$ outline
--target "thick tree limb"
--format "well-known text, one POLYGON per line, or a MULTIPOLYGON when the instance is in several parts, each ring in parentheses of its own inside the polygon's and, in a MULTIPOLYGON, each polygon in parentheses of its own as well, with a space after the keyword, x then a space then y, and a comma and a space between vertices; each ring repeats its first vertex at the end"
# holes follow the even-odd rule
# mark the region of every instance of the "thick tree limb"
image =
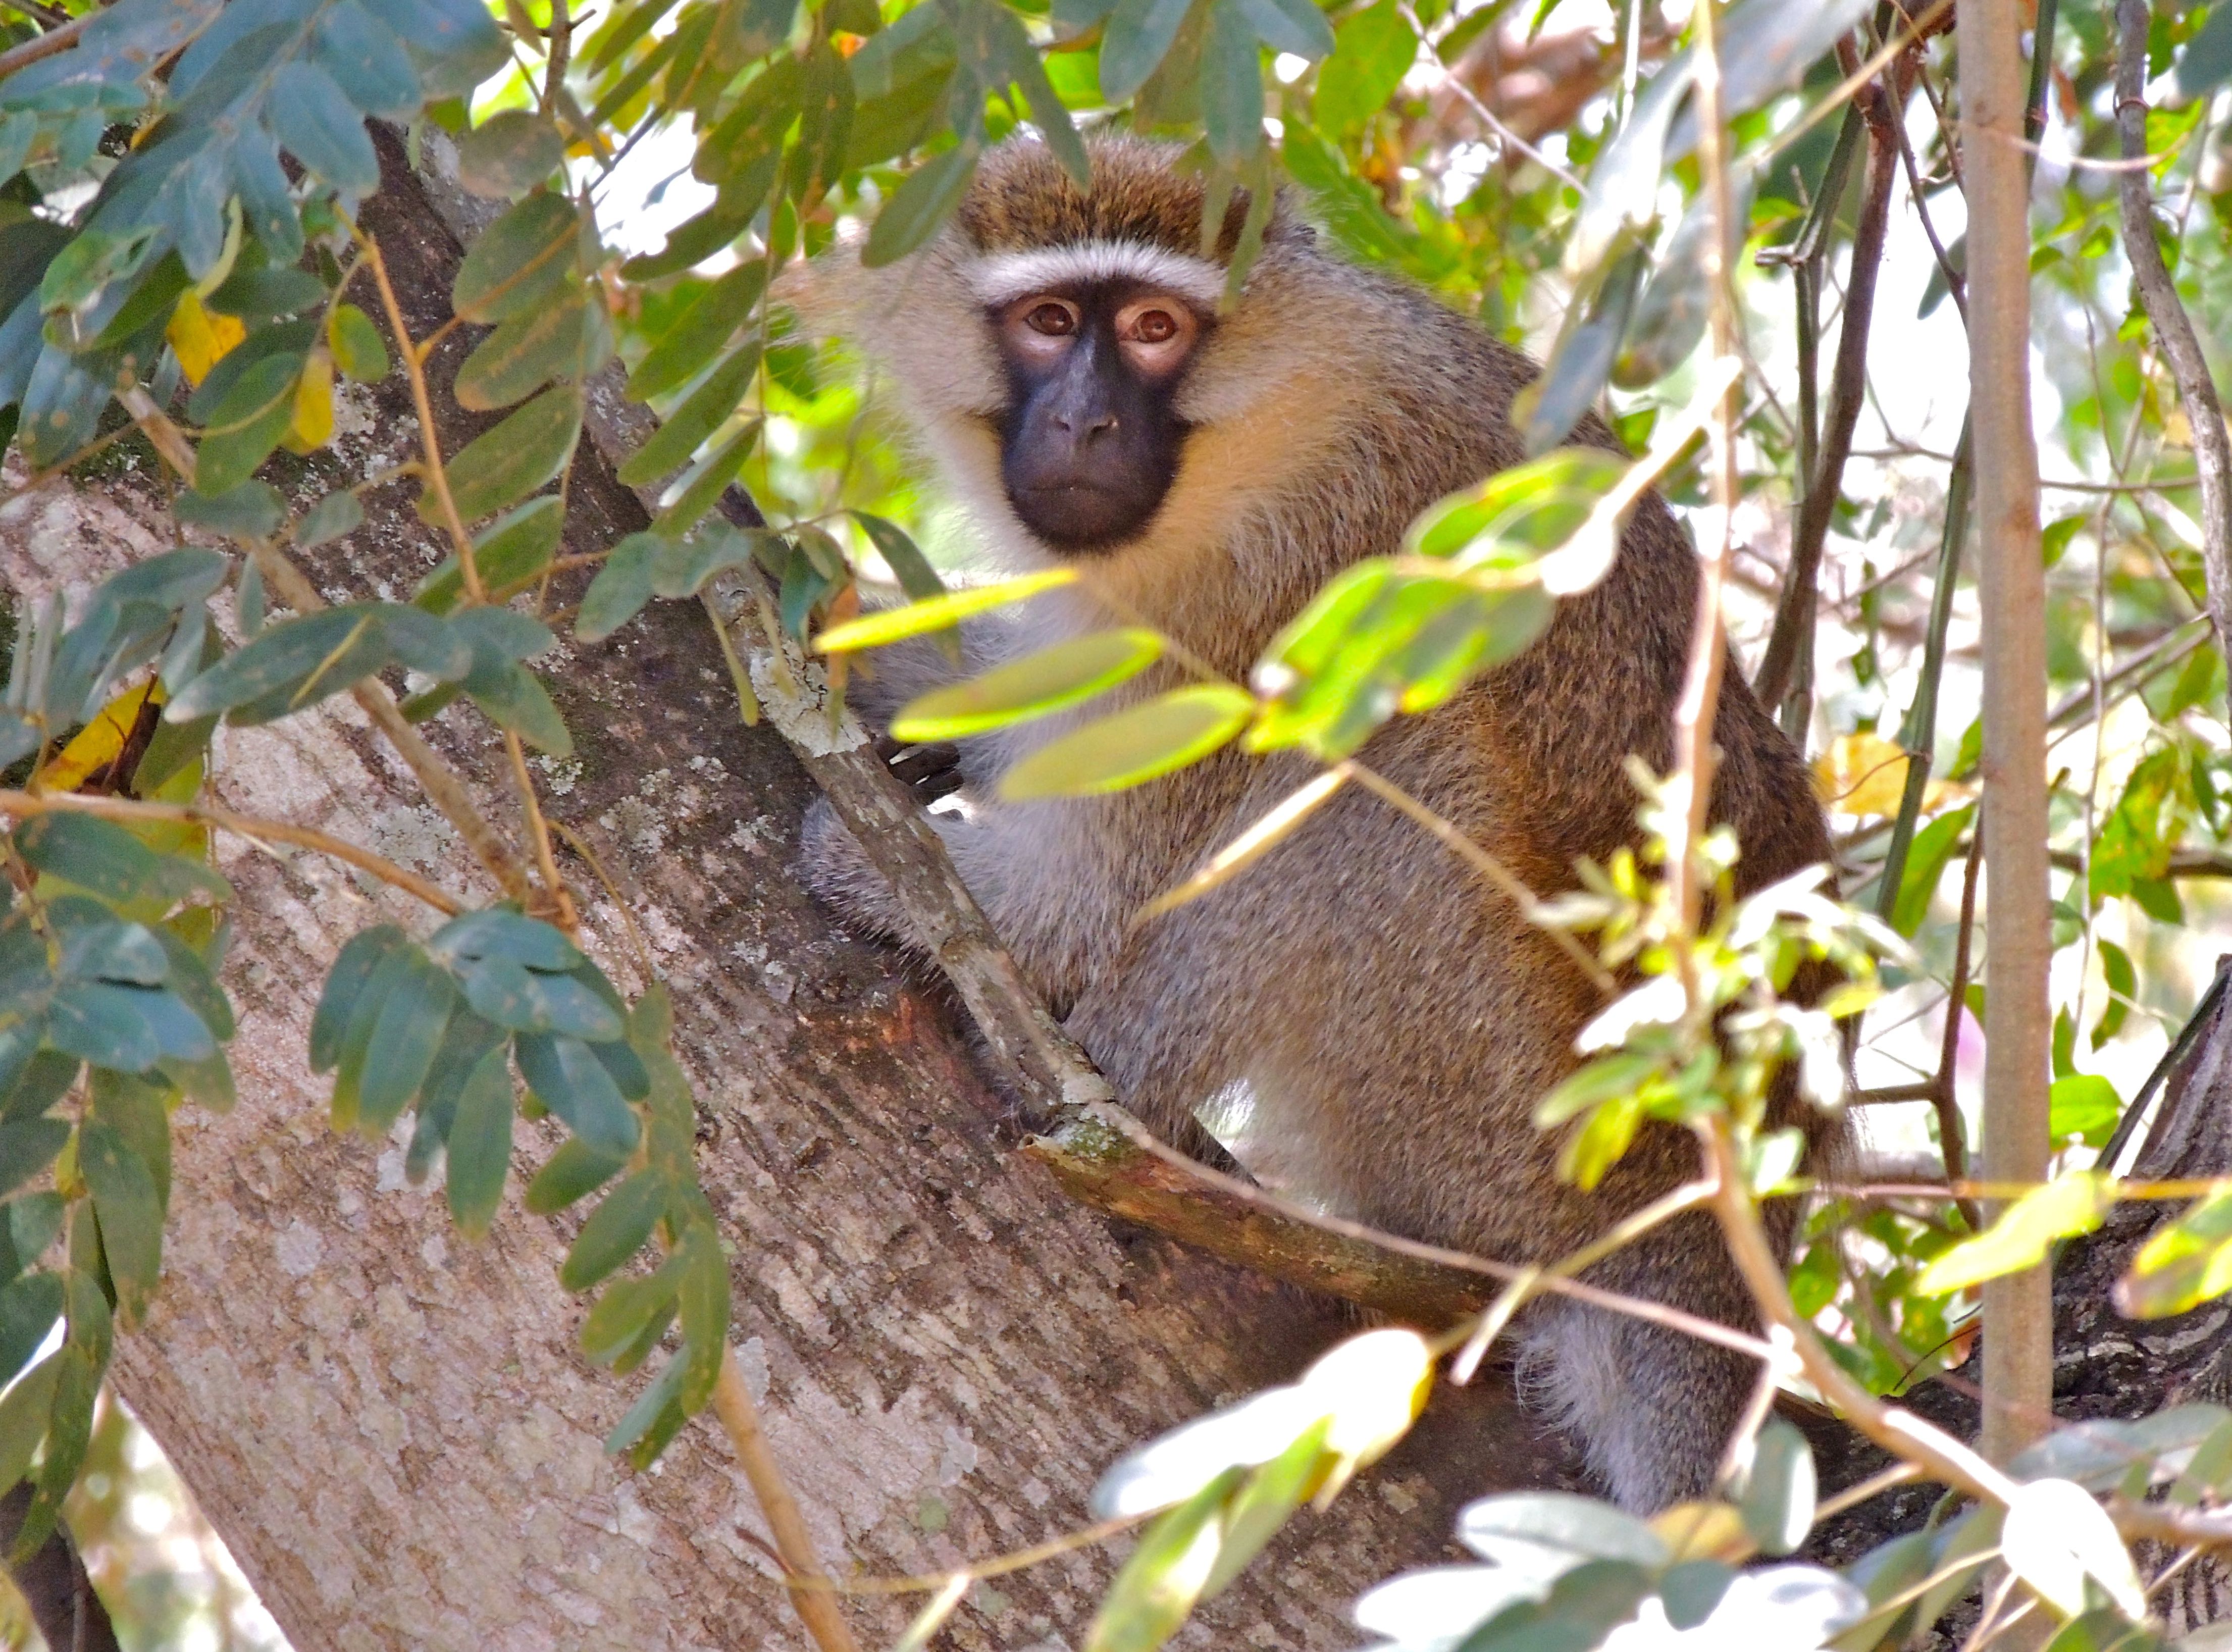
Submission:
MULTIPOLYGON (((2201 495, 2202 549, 2209 610, 2221 650, 2232 648, 2232 447, 2218 395, 2195 330, 2156 242, 2147 167, 2133 165, 2117 173, 2126 249, 2136 291, 2170 367, 2189 423, 2201 495)), ((2147 154, 2145 81, 2150 10, 2144 0, 2118 0, 2115 113, 2122 156, 2135 162, 2147 154)))

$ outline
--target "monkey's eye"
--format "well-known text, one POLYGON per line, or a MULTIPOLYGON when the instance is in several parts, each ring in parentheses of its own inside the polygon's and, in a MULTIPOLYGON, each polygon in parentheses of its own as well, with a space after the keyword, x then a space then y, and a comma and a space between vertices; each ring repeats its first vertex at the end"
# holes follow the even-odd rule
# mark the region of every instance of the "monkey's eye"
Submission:
POLYGON ((1134 324, 1134 335, 1143 342, 1152 344, 1166 342, 1174 337, 1179 330, 1178 322, 1167 311, 1152 309, 1138 315, 1134 324))
POLYGON ((1024 317, 1026 324, 1034 331, 1049 336, 1068 336, 1076 331, 1077 320, 1074 311, 1068 306, 1051 301, 1036 305, 1024 317))

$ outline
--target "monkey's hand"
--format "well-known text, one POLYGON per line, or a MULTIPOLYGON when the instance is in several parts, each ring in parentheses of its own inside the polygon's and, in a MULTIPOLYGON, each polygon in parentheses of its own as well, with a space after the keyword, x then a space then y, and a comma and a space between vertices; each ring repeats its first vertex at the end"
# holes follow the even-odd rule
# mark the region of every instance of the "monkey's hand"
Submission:
POLYGON ((961 790, 966 783, 959 748, 950 742, 910 746, 886 734, 877 739, 877 751, 924 807, 961 790))

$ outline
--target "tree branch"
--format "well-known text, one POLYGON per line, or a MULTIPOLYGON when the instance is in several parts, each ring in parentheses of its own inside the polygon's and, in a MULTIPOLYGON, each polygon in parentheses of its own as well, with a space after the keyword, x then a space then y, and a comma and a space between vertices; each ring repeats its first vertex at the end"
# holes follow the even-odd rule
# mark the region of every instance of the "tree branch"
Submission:
MULTIPOLYGON (((2203 560, 2209 614, 2216 629, 2220 650, 2232 650, 2232 447, 2220 401, 2196 334, 2157 244, 2146 167, 2132 164, 2117 176, 2126 250, 2137 294, 2162 347, 2186 412, 2199 483, 2203 560)), ((2144 86, 2150 12, 2144 0, 2118 0, 2115 113, 2122 156, 2135 163, 2146 156, 2144 86)))
POLYGON ((1860 100, 1867 132, 1865 183, 1854 237, 1826 420, 1814 463, 1804 479, 1804 489, 1773 630, 1754 683, 1755 692, 1770 712, 1777 711, 1791 691, 1803 648, 1814 627, 1820 561, 1865 398, 1866 353, 1877 279, 1885 245, 1890 203, 1898 159, 1896 139, 1884 129, 1897 117, 1884 111, 1889 100, 1879 84, 1868 87, 1860 100))
POLYGON ((465 910, 462 902, 422 877, 360 845, 317 830, 262 818, 245 816, 214 805, 179 805, 73 793, 31 793, 0 789, 0 816, 20 818, 51 812, 76 812, 118 820, 164 820, 209 826, 259 843, 288 842, 352 865, 452 917, 465 910))

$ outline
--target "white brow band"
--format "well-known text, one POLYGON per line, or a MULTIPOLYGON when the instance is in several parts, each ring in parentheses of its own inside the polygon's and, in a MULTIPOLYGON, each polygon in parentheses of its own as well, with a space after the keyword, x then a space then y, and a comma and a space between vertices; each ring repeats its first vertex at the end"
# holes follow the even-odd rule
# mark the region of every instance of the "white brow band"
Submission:
POLYGON ((979 301, 992 307, 1061 286, 1129 280, 1191 299, 1205 308, 1215 308, 1223 295, 1227 272, 1209 261, 1144 243, 1093 241, 1055 248, 989 255, 975 262, 970 272, 970 284, 979 301))

